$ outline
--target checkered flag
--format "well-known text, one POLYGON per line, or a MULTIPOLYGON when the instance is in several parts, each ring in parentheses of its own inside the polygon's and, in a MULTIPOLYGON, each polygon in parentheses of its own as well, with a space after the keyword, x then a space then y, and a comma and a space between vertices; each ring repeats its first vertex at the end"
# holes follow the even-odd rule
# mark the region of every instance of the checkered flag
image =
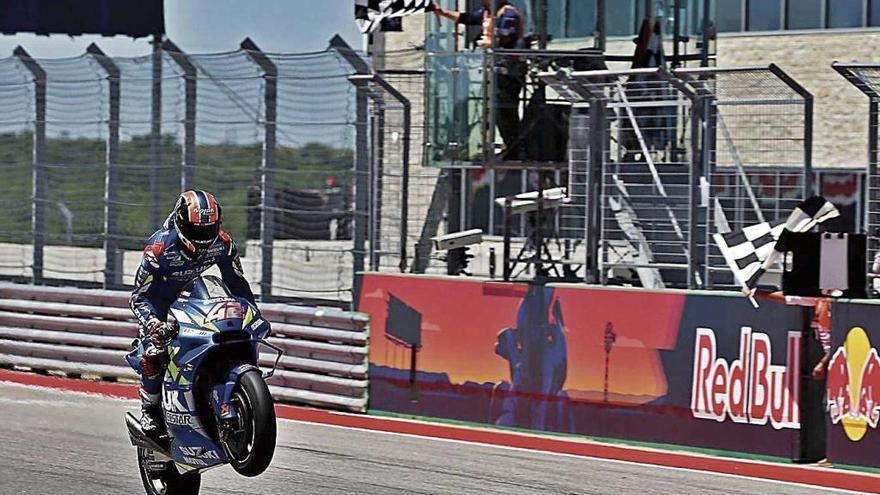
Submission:
POLYGON ((715 234, 713 237, 727 263, 737 280, 743 287, 743 291, 749 295, 753 292, 763 274, 777 262, 785 249, 787 234, 793 232, 807 232, 820 223, 840 215, 836 207, 830 202, 819 196, 814 196, 802 202, 796 207, 785 221, 766 222, 744 228, 742 231, 723 234, 715 234))
POLYGON ((785 223, 782 219, 771 222, 766 222, 746 227, 743 230, 724 234, 714 234, 713 238, 738 282, 745 287, 761 269, 764 262, 774 250, 775 245, 785 228, 785 223))
POLYGON ((367 34, 377 31, 381 26, 383 20, 398 17, 404 17, 419 12, 428 12, 433 10, 434 5, 432 0, 355 0, 355 18, 359 28, 362 33, 367 34))

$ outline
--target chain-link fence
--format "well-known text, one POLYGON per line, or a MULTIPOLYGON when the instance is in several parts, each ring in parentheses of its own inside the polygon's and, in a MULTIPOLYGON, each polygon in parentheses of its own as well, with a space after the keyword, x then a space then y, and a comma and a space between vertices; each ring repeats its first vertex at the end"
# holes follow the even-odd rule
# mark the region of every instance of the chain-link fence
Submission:
MULTIPOLYGON (((706 130, 704 148, 707 165, 707 198, 711 198, 711 204, 706 205, 707 233, 738 231, 747 226, 784 217, 813 192, 812 143, 813 96, 782 70, 772 65, 756 67, 678 69, 673 73, 705 97, 708 102, 704 119, 706 130)), ((727 265, 716 244, 707 238, 706 262, 706 287, 737 287, 727 265)))
POLYGON ((636 283, 651 287, 706 287, 733 284, 724 261, 709 238, 713 232, 726 232, 785 215, 812 190, 811 152, 812 124, 812 96, 782 71, 772 66, 729 69, 712 68, 675 70, 653 69, 544 73, 541 78, 573 104, 570 132, 569 190, 573 204, 567 209, 573 219, 582 218, 582 234, 587 243, 585 278, 606 283, 614 277, 617 283, 636 283))
POLYGON ((248 278, 264 295, 351 301, 356 260, 365 254, 358 249, 357 226, 368 222, 367 204, 356 201, 358 121, 366 119, 349 76, 370 71, 366 60, 337 38, 325 52, 294 54, 266 54, 247 39, 237 52, 189 56, 169 42, 146 57, 123 58, 107 57, 94 44, 84 56, 62 59, 32 59, 23 48, 0 62, 0 131, 0 200, 6 213, 0 218, 0 276, 44 283, 60 282, 113 287, 130 285, 146 238, 161 226, 182 188, 201 188, 216 193, 223 207, 224 227, 238 242, 248 278))
MULTIPOLYGON (((217 194, 224 208, 224 227, 238 242, 248 278, 264 296, 351 302, 356 291, 356 274, 363 271, 445 272, 442 253, 432 252, 431 237, 474 227, 484 230, 484 242, 472 247, 471 274, 489 276, 504 247, 503 231, 510 233, 510 259, 522 259, 524 269, 510 278, 529 278, 539 271, 541 243, 566 279, 662 286, 719 287, 730 285, 729 273, 709 240, 710 234, 784 216, 807 192, 850 179, 858 174, 811 174, 812 96, 775 66, 725 69, 590 71, 554 70, 536 74, 537 94, 553 101, 568 132, 565 141, 567 165, 530 169, 527 160, 516 168, 430 167, 431 94, 423 84, 431 75, 427 54, 416 50, 384 53, 377 65, 336 38, 327 51, 297 54, 264 53, 248 40, 234 53, 188 55, 167 41, 150 56, 109 58, 94 45, 80 58, 34 60, 22 48, 0 62, 0 198, 0 278, 117 287, 131 285, 144 240, 161 225, 181 189, 202 188, 217 194), (528 191, 562 186, 566 198, 540 226, 533 225, 535 213, 507 211, 496 200, 528 191)), ((865 93, 874 82, 863 67, 849 67, 853 82, 865 93)), ((873 178, 876 173, 876 97, 871 95, 871 112, 873 178)), ((873 237, 877 221, 869 214, 866 222, 873 237)))
POLYGON ((868 98, 867 120, 868 124, 867 147, 867 174, 864 191, 865 205, 864 223, 867 234, 867 258, 869 274, 874 260, 880 250, 880 174, 878 174, 878 162, 880 158, 878 151, 880 140, 880 86, 880 64, 872 63, 834 63, 831 67, 868 98))

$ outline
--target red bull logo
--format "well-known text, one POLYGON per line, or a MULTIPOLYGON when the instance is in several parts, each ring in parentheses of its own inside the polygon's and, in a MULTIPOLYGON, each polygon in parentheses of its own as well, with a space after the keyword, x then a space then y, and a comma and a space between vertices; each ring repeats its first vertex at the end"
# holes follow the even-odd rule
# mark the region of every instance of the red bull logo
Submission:
POLYGON ((772 354, 771 340, 768 335, 752 331, 751 327, 742 327, 738 358, 730 362, 718 355, 715 332, 708 328, 698 328, 696 333, 691 408, 694 417, 722 422, 729 420, 734 422, 761 425, 769 423, 775 428, 799 428, 798 381, 800 374, 801 336, 799 332, 789 332, 787 339, 787 357, 785 365, 771 364, 772 354))
POLYGON ((855 327, 848 332, 844 345, 835 351, 829 365, 826 386, 829 416, 833 424, 842 424, 846 436, 853 441, 859 441, 866 435, 868 428, 875 429, 880 423, 880 357, 873 347, 867 334, 863 328, 855 327))

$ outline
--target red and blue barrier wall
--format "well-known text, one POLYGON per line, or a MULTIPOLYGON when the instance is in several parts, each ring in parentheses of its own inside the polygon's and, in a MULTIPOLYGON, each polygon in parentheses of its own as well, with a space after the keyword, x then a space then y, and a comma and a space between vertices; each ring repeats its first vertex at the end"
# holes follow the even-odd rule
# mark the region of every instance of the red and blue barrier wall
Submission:
POLYGON ((677 444, 797 458, 802 455, 802 383, 812 366, 806 355, 809 311, 766 301, 757 311, 739 294, 614 289, 571 285, 530 285, 480 281, 463 278, 370 274, 363 276, 358 307, 372 317, 370 357, 371 409, 557 432, 677 444))

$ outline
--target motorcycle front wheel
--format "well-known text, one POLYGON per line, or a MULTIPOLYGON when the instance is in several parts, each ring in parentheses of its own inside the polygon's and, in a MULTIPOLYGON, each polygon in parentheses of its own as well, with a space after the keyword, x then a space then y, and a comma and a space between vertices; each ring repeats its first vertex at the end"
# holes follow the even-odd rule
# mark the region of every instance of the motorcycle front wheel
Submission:
POLYGON ((200 474, 196 473, 186 474, 180 474, 174 466, 169 464, 168 468, 160 471, 154 471, 148 468, 149 462, 153 461, 153 457, 149 451, 143 448, 137 448, 140 475, 147 495, 198 495, 200 490, 200 474))
POLYGON ((225 440, 225 445, 233 468, 240 474, 247 477, 257 476, 267 469, 274 455, 277 430, 274 403, 268 388, 259 371, 251 370, 242 374, 229 402, 238 416, 237 426, 225 440))

